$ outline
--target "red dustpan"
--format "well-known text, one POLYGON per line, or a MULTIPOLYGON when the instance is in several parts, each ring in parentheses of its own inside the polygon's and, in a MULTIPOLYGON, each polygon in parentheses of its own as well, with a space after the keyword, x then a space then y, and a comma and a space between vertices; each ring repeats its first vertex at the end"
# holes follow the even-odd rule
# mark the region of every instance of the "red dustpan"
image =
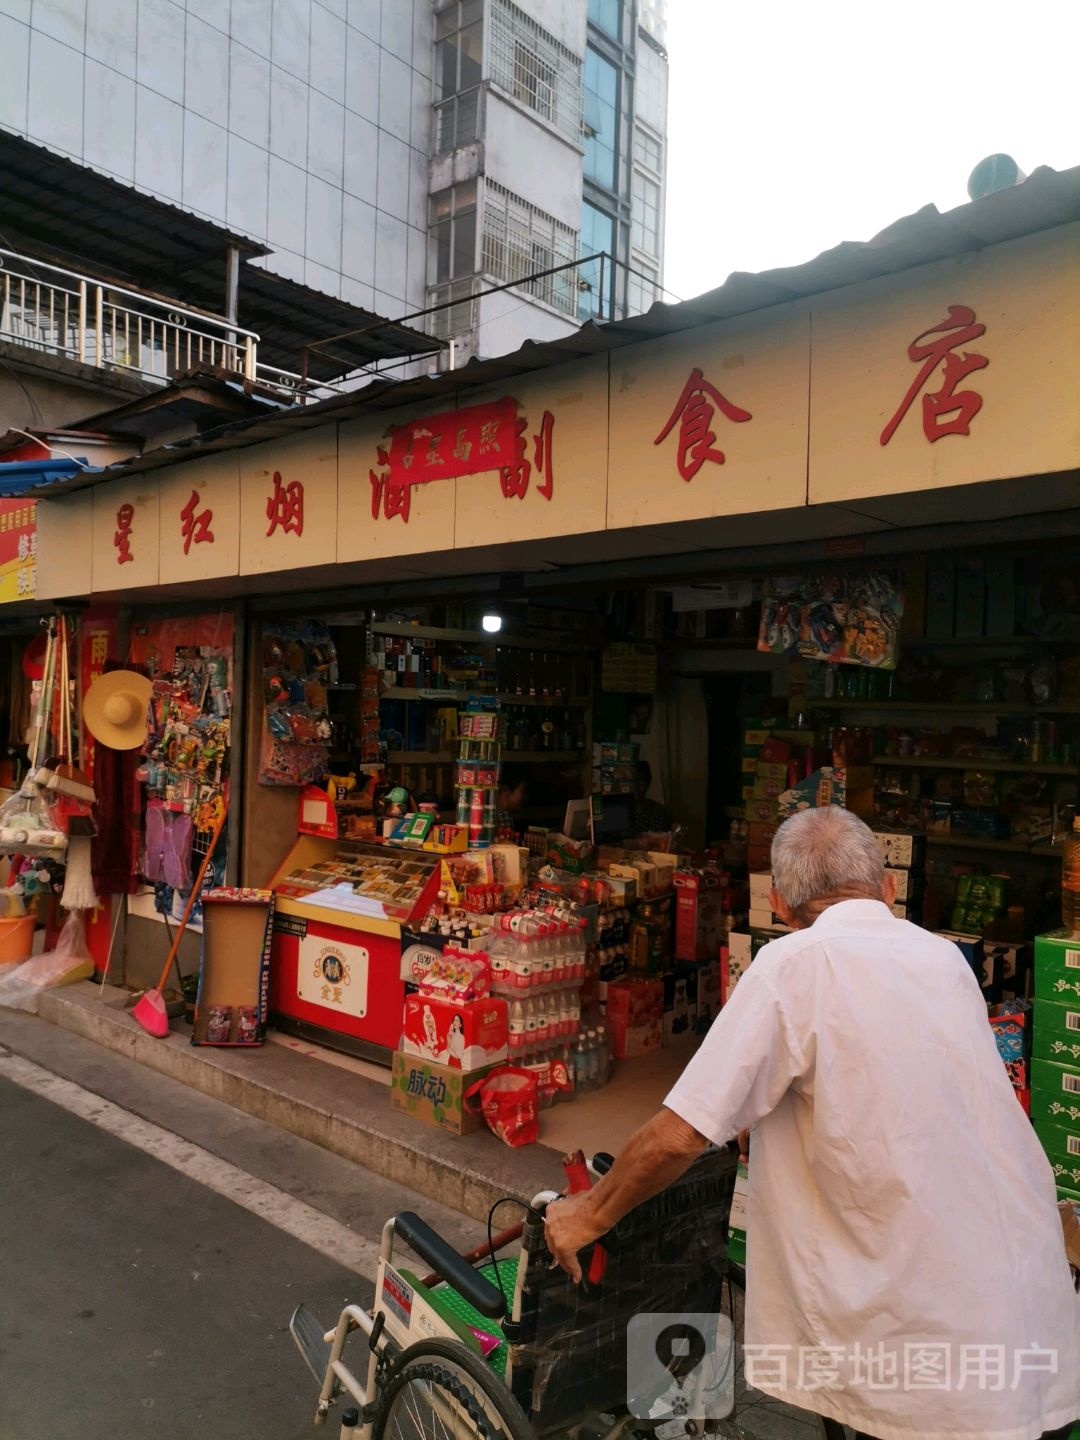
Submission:
POLYGON ((186 903, 185 908, 157 986, 144 994, 132 1009, 131 1014, 141 1027, 156 1038, 163 1038, 169 1034, 169 1025, 165 1002, 161 993, 175 959, 195 902, 201 891, 204 879, 225 823, 227 812, 227 803, 222 809, 213 831, 209 845, 186 903))

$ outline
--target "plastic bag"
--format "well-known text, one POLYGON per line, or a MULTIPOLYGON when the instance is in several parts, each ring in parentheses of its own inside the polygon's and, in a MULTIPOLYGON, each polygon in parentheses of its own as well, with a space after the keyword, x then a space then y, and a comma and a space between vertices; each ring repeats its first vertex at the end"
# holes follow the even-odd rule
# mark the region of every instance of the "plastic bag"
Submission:
POLYGON ((69 984, 92 977, 94 967, 87 942, 84 923, 80 912, 71 911, 52 950, 27 960, 0 975, 0 1006, 37 1013, 40 994, 43 989, 69 984))
POLYGON ((465 1094, 465 1104, 475 1112, 482 1112, 488 1126, 496 1136, 509 1146, 516 1148, 537 1142, 539 1134, 539 1088, 537 1074, 533 1071, 512 1067, 505 1067, 491 1072, 473 1085, 465 1094))

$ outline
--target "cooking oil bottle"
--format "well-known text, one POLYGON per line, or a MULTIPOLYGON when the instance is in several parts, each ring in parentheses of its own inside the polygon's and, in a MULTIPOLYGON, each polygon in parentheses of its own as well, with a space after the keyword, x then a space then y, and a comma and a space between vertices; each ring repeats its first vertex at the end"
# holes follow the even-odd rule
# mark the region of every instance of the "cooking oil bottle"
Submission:
POLYGON ((1073 820, 1073 827, 1065 842, 1062 865, 1062 879, 1061 904, 1063 925, 1073 935, 1080 935, 1080 815, 1073 820))

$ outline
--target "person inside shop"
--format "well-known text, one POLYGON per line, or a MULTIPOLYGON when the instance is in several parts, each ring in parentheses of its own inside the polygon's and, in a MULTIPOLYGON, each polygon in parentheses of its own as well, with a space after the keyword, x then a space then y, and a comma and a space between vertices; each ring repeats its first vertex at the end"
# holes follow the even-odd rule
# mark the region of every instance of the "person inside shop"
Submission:
POLYGON ((579 1281, 581 1253, 633 1208, 677 1179, 709 1144, 724 1145, 737 1136, 750 1161, 745 1332, 746 1383, 824 1417, 830 1436, 849 1425, 864 1440, 930 1440, 958 1436, 994 1440, 1066 1435, 1080 1413, 1080 1305, 1066 1257, 1051 1168, 1005 1074, 976 977, 954 944, 891 914, 896 885, 872 831, 850 812, 830 806, 799 813, 780 827, 772 846, 773 909, 793 931, 761 949, 658 1113, 637 1132, 591 1191, 554 1202, 547 1210, 547 1243, 559 1265, 579 1281))
POLYGON ((652 773, 649 761, 642 759, 637 762, 633 788, 633 799, 631 809, 631 836, 636 837, 654 834, 664 834, 672 828, 669 810, 662 804, 647 797, 652 783, 652 773))
POLYGON ((505 763, 501 768, 497 795, 495 825, 496 838, 506 837, 519 838, 525 827, 522 811, 526 800, 528 784, 527 771, 522 767, 505 763))

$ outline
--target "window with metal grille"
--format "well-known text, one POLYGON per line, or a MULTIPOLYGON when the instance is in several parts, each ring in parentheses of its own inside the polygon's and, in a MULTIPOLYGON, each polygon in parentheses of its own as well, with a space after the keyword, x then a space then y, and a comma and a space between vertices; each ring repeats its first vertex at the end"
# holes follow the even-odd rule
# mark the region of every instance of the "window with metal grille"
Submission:
POLYGON ((477 187, 475 180, 454 185, 429 196, 429 281, 439 283, 476 275, 477 187))
POLYGON ((447 305, 429 317, 428 326, 429 333, 440 339, 464 336, 476 328, 478 321, 478 305, 474 296, 475 278, 468 278, 443 285, 431 287, 428 292, 428 302, 430 306, 447 305))
POLYGON ((435 75, 436 90, 435 113, 435 153, 446 153, 476 140, 479 132, 479 99, 482 74, 483 0, 452 0, 436 16, 435 75))
POLYGON ((489 72, 491 80, 519 101, 576 141, 579 137, 581 105, 581 60, 509 0, 493 0, 490 13, 489 72))
POLYGON ((633 177, 632 202, 631 239, 634 247, 649 255, 658 256, 660 236, 660 186, 652 179, 636 168, 633 177))
POLYGON ((576 259, 577 253, 577 235, 574 230, 489 179, 485 183, 482 230, 482 266, 484 274, 499 282, 520 283, 521 289, 564 313, 573 314, 575 301, 575 276, 572 270, 532 279, 526 277, 576 259))

